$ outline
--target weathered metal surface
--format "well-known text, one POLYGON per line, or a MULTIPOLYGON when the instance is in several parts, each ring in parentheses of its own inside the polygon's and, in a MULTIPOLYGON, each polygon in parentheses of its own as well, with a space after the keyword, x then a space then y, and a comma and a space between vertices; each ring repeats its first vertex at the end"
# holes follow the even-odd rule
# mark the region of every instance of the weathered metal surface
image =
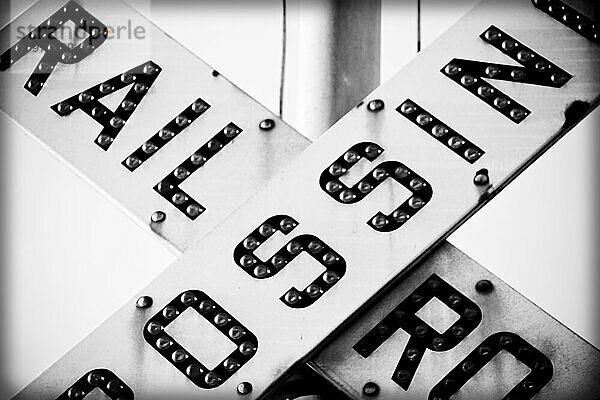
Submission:
POLYGON ((39 2, 0 32, 0 51, 4 52, 0 82, 2 93, 0 108, 24 128, 117 202, 141 224, 151 229, 181 251, 185 250, 195 238, 202 236, 251 196, 292 158, 309 145, 309 141, 220 75, 213 75, 213 69, 178 44, 128 6, 120 2, 88 1, 73 3, 62 12, 65 0, 52 0, 39 2), (82 29, 87 29, 90 36, 81 43, 97 47, 92 51, 75 46, 74 28, 66 20, 87 17, 80 29, 80 41, 84 36, 82 29), (207 148, 209 141, 231 122, 240 128, 236 136, 217 138, 223 143, 207 148), (41 80, 43 68, 51 72, 47 80, 33 95, 27 83, 32 71, 38 71, 33 79, 41 80), (172 189, 163 195, 152 189, 168 175, 174 183, 181 183, 180 190, 172 189), (32 28, 42 24, 39 34, 48 34, 56 27, 55 40, 26 39, 32 28), (204 146, 202 154, 208 161, 202 167, 187 160, 204 146), (124 83, 119 75, 137 67, 136 82, 124 83), (110 126, 112 110, 126 123, 119 130, 110 126), (162 223, 151 222, 154 211, 164 211, 166 218, 162 223), (275 123, 271 130, 261 130, 258 125, 267 118, 275 123), (186 194, 188 199, 178 206, 172 198, 179 192, 186 194), (190 175, 171 176, 181 164, 187 168, 190 175), (193 109, 192 104, 200 98, 208 109, 193 109), (109 38, 91 30, 107 26, 109 38), (135 84, 144 81, 147 90, 134 92, 135 84), (93 117, 95 107, 109 117, 93 117), (155 145, 145 152, 141 146, 148 141, 155 145), (42 52, 39 47, 55 46, 52 51, 42 52), (117 106, 127 98, 135 104, 117 106), (147 63, 154 64, 154 70, 143 70, 147 63), (88 97, 80 99, 78 94, 88 90, 88 97), (70 54, 68 64, 62 54, 70 54), (85 11, 76 12, 78 3, 85 11), (60 42, 73 42, 70 48, 60 42), (188 120, 175 119, 183 114, 188 120), (67 99, 70 108, 62 108, 67 99), (109 86, 95 86, 108 81, 109 86), (159 134, 162 128, 172 131, 159 134))
MULTIPOLYGON (((251 382, 255 389, 246 398, 258 398, 295 363, 302 360, 361 306, 452 231, 581 118, 583 114, 568 112, 571 117, 565 125, 564 110, 578 99, 595 105, 600 89, 598 70, 600 59, 597 46, 524 1, 487 2, 477 8, 388 83, 375 91, 362 106, 351 112, 249 202, 192 247, 179 260, 141 293, 155 299, 152 308, 138 311, 130 302, 16 397, 20 400, 59 396, 88 371, 108 367, 134 391, 136 398, 231 398, 240 382, 251 382), (460 86, 480 85, 478 76, 453 81, 442 72, 451 61, 461 58, 515 65, 495 68, 521 71, 514 75, 531 74, 536 85, 493 81, 493 85, 526 108, 530 113, 516 112, 506 99, 486 103, 460 86), (233 347, 215 346, 199 328, 176 330, 171 339, 161 339, 160 326, 147 324, 151 319, 172 330, 173 316, 186 313, 218 336, 232 335, 226 317, 216 315, 224 310, 256 337, 243 347, 237 338, 233 347), (542 57, 553 64, 538 74, 529 63, 520 69, 502 49, 517 59, 516 46, 531 48, 537 63, 542 57), (434 136, 445 130, 433 127, 434 116, 482 151, 478 152, 455 136, 443 141, 434 136), (217 309, 208 308, 182 294, 197 289, 217 303, 217 309), (240 366, 225 374, 222 369, 235 364, 230 360, 220 362, 230 353, 240 366), (428 111, 426 116, 419 112, 406 106, 408 99, 428 111), (247 250, 238 260, 233 251, 241 245, 247 250), (207 368, 191 366, 189 353, 207 368), (200 380, 217 385, 214 389, 202 389, 200 380), (505 45, 504 35, 509 35, 520 42, 505 45), (276 215, 272 228, 261 225, 276 215), (214 368, 220 374, 221 382, 207 370, 214 368), (497 31, 489 32, 493 25, 502 31, 502 41, 497 31), (353 187, 352 192, 342 191, 342 184, 353 187), (550 71, 567 71, 553 78, 550 71), (339 183, 330 176, 343 174, 339 183), (491 186, 480 176, 488 175, 491 186), (356 163, 348 175, 343 172, 356 163), (357 153, 346 152, 355 146, 357 153), (203 361, 210 358, 219 364, 203 361)), ((473 74, 481 72, 471 63, 461 61, 461 66, 474 67, 473 74)))
POLYGON ((600 367, 600 352, 450 244, 446 243, 438 249, 357 319, 334 341, 311 361, 310 365, 355 399, 425 399, 450 398, 450 394, 455 393, 454 399, 504 398, 514 388, 523 391, 520 398, 541 398, 550 400, 571 398, 595 400, 600 390, 597 374, 600 367), (407 342, 417 333, 396 327, 385 318, 402 304, 414 304, 415 314, 438 332, 431 336, 448 339, 463 329, 464 335, 458 336, 453 348, 430 349, 429 343, 423 354, 417 355, 417 349, 407 342), (500 339, 499 332, 516 335, 531 346, 507 344, 495 357, 483 355, 481 345, 500 339), (448 292, 441 290, 433 300, 425 296, 421 304, 414 303, 419 293, 416 289, 435 275, 453 288, 448 292), (463 304, 453 305, 452 292, 457 292, 473 302, 479 314, 470 322, 463 317, 468 314, 463 304), (399 362, 404 366, 414 366, 416 372, 406 389, 401 386, 399 362), (370 396, 362 390, 369 381, 379 386, 379 396, 370 396), (481 291, 484 287, 482 280, 488 280, 493 286, 490 292, 481 291), (404 353, 417 359, 402 363, 401 358, 404 353), (469 323, 475 324, 474 330, 464 330, 469 323), (472 364, 464 362, 473 351, 472 364), (369 342, 382 344, 375 349, 369 342), (547 375, 539 374, 545 365, 547 375), (450 327, 460 317, 463 321, 450 327), (543 356, 535 356, 534 351, 540 351, 543 356), (361 345, 370 349, 362 352, 361 345), (525 378, 531 371, 535 375, 525 378), (437 303, 438 308, 428 308, 437 303))

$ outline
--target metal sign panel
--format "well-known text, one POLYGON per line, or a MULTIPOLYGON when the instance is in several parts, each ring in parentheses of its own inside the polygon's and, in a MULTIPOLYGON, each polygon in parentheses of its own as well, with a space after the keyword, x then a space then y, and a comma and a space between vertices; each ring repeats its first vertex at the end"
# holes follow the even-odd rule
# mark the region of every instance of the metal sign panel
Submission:
POLYGON ((453 246, 446 243, 433 253, 398 285, 391 290, 311 361, 311 366, 335 383, 354 399, 441 399, 520 398, 567 399, 595 400, 600 390, 597 373, 600 369, 600 351, 594 348, 453 246))
POLYGON ((368 300, 443 239, 583 117, 584 104, 596 105, 600 87, 598 76, 600 53, 596 44, 523 0, 483 3, 395 77, 372 94, 365 104, 353 110, 246 204, 191 248, 171 267, 140 293, 154 301, 142 301, 143 310, 129 303, 16 397, 27 400, 56 397, 69 390, 81 390, 75 382, 98 368, 109 369, 140 398, 232 398, 241 382, 251 382, 253 389, 245 398, 258 398, 296 362, 301 361, 368 300))
POLYGON ((180 250, 185 250, 193 240, 207 232, 257 191, 269 178, 309 144, 307 140, 125 4, 119 2, 50 0, 38 3, 0 32, 0 83, 2 90, 0 108, 28 131, 124 207, 127 212, 180 250))

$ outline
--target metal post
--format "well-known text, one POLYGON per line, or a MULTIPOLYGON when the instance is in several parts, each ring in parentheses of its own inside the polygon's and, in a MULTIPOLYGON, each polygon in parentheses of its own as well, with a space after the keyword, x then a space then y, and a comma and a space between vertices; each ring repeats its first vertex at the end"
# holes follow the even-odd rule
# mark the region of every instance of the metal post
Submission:
POLYGON ((285 23, 284 40, 284 48, 280 110, 283 118, 302 133, 314 140, 380 84, 380 56, 381 0, 284 0, 285 23))

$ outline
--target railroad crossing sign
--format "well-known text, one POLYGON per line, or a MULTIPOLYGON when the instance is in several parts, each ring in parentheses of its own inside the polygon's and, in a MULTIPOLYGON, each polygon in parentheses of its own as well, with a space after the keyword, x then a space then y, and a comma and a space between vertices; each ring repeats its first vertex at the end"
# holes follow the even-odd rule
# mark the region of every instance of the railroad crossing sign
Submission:
MULTIPOLYGON (((526 1, 515 1, 508 7, 489 2, 481 5, 390 82, 380 88, 233 215, 185 253, 181 259, 140 294, 139 309, 127 305, 20 394, 16 398, 79 398, 94 390, 143 399, 159 394, 170 397, 234 395, 240 382, 252 382, 251 399, 267 392, 292 364, 303 360, 370 298, 425 255, 583 117, 598 100, 598 52, 592 31, 559 23, 526 1), (188 328, 203 323, 227 339, 222 346, 212 346, 188 328), (547 37, 565 44, 574 54, 566 54, 547 37), (529 22, 540 28, 538 32, 524 29, 529 22), (307 274, 312 265, 319 273, 307 274)), ((107 155, 122 136, 120 130, 135 114, 101 108, 102 89, 132 83, 131 101, 138 104, 167 68, 154 60, 93 85, 83 85, 70 96, 45 103, 58 121, 81 113, 109 118, 95 141, 107 155)), ((196 170, 190 165, 177 164, 169 176, 150 188, 190 219, 191 206, 202 215, 205 208, 170 179, 184 180, 196 170)), ((1 75, 7 87, 33 102, 52 86, 48 83, 63 65, 59 60, 41 77, 7 73, 1 75)), ((238 138, 244 127, 228 124, 189 157, 207 162, 211 151, 238 138)), ((144 145, 124 155, 121 166, 134 173, 146 163, 144 145)), ((98 37, 93 49, 81 49, 81 65, 101 56, 105 44, 98 37)), ((93 2, 84 2, 85 9, 94 19, 105 20, 111 12, 93 2)), ((183 115, 191 123, 186 112, 208 112, 208 101, 196 96, 183 115)), ((3 103, 9 114, 19 119, 19 111, 3 103)), ((181 113, 170 122, 181 127, 181 113)), ((171 45, 160 49, 168 59, 171 45)), ((152 222, 163 223, 159 215, 152 222)), ((263 130, 271 125, 264 120, 263 130)))

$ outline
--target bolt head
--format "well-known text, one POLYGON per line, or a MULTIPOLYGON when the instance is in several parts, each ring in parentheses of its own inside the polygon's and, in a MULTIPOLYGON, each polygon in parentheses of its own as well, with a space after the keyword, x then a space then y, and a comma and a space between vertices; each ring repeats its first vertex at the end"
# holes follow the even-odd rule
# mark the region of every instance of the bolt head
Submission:
POLYGON ((275 126, 275 122, 271 119, 263 119, 259 124, 259 128, 262 130, 267 131, 273 129, 275 126))
POLYGON ((476 173, 476 174, 474 178, 474 184, 478 186, 485 186, 489 184, 489 178, 488 171, 486 170, 481 170, 476 173))
POLYGON ((486 294, 491 292, 494 288, 494 286, 492 282, 488 280, 484 279, 479 281, 478 281, 475 286, 476 291, 480 293, 486 294))
POLYGON ((251 383, 247 382, 242 382, 237 386, 237 390, 238 394, 242 395, 246 395, 250 393, 251 393, 253 388, 251 383))
POLYGON ((151 297, 147 296, 141 296, 136 302, 136 308, 141 309, 146 309, 151 307, 153 303, 153 299, 151 297))
POLYGON ((367 382, 363 387, 363 394, 366 396, 370 397, 374 397, 378 395, 380 390, 379 386, 376 383, 372 382, 367 382))
POLYGON ((151 217, 151 221, 154 223, 160 223, 164 222, 166 218, 166 214, 163 212, 161 211, 157 211, 153 213, 151 217))
POLYGON ((377 112, 383 110, 385 106, 385 103, 380 99, 375 99, 369 102, 367 107, 369 111, 373 112, 377 112))

